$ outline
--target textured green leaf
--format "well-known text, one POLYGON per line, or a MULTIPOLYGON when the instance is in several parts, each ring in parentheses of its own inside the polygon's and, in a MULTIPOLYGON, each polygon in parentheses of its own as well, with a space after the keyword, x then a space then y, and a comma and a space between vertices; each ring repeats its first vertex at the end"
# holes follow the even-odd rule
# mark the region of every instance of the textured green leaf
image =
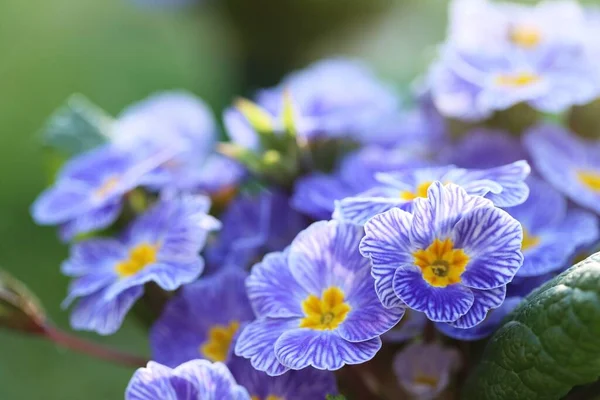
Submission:
POLYGON ((481 362, 467 382, 463 395, 464 400, 545 400, 560 399, 574 386, 594 382, 600 375, 600 252, 571 268, 535 291, 508 317, 506 322, 488 342, 481 362))
POLYGON ((68 99, 66 103, 55 112, 49 119, 42 130, 42 141, 45 147, 51 148, 60 154, 68 157, 91 149, 105 143, 108 139, 108 135, 113 121, 111 117, 98 107, 93 104, 82 95, 73 95, 68 99))

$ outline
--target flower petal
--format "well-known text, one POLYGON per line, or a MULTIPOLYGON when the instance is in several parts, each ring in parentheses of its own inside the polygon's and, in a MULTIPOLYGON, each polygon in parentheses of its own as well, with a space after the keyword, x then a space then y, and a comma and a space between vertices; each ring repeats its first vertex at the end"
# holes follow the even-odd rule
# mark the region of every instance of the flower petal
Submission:
POLYGON ((359 225, 364 225, 370 219, 378 214, 385 212, 395 207, 402 207, 407 201, 400 198, 374 197, 349 197, 335 202, 335 207, 334 218, 343 221, 353 223, 359 225))
POLYGON ((506 286, 502 286, 498 288, 487 290, 483 290, 471 289, 474 296, 474 303, 467 313, 455 321, 449 324, 457 328, 466 329, 471 328, 481 323, 486 318, 489 310, 497 308, 503 303, 506 296, 506 286))

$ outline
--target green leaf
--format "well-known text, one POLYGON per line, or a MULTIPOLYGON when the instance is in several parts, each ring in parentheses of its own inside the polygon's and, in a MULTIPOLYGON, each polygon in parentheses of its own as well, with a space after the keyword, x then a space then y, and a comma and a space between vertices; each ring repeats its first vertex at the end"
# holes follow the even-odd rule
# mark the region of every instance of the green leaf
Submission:
POLYGON ((561 399, 572 387, 596 381, 600 375, 600 252, 571 268, 535 291, 508 317, 505 323, 488 342, 481 362, 467 382, 462 398, 466 400, 544 400, 561 399))
POLYGON ((346 398, 342 395, 327 395, 326 400, 346 400, 346 398))
POLYGON ((81 95, 72 95, 48 120, 42 130, 42 142, 45 147, 53 149, 63 156, 69 157, 94 148, 108 141, 108 137, 113 120, 109 115, 81 95))

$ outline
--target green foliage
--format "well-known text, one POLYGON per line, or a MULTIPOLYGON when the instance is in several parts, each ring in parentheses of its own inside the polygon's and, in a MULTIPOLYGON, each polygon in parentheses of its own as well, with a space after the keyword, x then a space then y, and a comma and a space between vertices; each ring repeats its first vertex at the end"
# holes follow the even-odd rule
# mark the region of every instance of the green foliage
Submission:
POLYGON ((544 400, 561 399, 572 387, 596 381, 600 375, 600 303, 600 252, 573 267, 533 292, 508 318, 506 323, 496 332, 487 345, 481 362, 468 381, 462 398, 466 400, 544 400))
POLYGON ((346 400, 346 398, 342 395, 327 395, 326 400, 346 400))
POLYGON ((111 128, 112 118, 106 114, 103 110, 93 104, 82 95, 74 95, 49 118, 42 131, 42 142, 44 146, 52 149, 58 151, 61 155, 69 157, 94 148, 106 142, 111 128))

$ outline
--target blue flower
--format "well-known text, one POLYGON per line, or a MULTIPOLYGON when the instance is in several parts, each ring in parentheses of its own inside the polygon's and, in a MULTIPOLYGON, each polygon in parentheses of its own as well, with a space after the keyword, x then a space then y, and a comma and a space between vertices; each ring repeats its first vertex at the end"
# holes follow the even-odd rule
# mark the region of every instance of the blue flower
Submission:
POLYGON ((209 245, 206 252, 206 257, 209 267, 234 266, 241 268, 248 268, 265 254, 269 252, 280 251, 287 247, 296 235, 308 225, 307 219, 289 206, 289 197, 278 191, 263 190, 258 195, 240 195, 232 201, 220 218, 223 226, 216 241, 209 245))
POLYGON ((494 333, 500 326, 505 317, 516 308, 522 300, 522 297, 514 297, 507 297, 501 305, 489 311, 486 318, 478 325, 467 329, 458 328, 446 323, 436 323, 436 328, 445 335, 454 339, 466 341, 472 341, 484 339, 494 333))
POLYGON ((531 190, 529 198, 521 205, 505 209, 523 225, 523 240, 521 250, 524 256, 524 263, 517 273, 518 277, 527 277, 541 275, 562 269, 574 255, 579 248, 596 242, 600 235, 600 230, 596 215, 580 210, 573 209, 567 210, 567 203, 565 198, 548 184, 535 178, 530 178, 527 182, 531 190))
POLYGON ((212 194, 238 184, 244 174, 243 168, 234 161, 214 152, 218 136, 217 127, 211 111, 204 102, 190 94, 183 92, 167 92, 158 94, 130 107, 123 112, 116 124, 112 138, 115 144, 129 151, 143 152, 147 151, 152 152, 162 148, 172 148, 175 154, 145 177, 145 185, 157 190, 166 188, 178 190, 200 190, 212 194))
POLYGON ((330 219, 335 207, 335 201, 356 195, 378 184, 375 178, 376 173, 381 172, 400 170, 411 167, 420 167, 430 164, 419 154, 415 154, 400 148, 387 149, 372 146, 360 149, 346 156, 342 161, 339 167, 332 174, 313 173, 299 179, 295 183, 294 192, 291 203, 294 208, 317 220, 330 219))
POLYGON ((382 117, 387 117, 398 110, 400 104, 394 92, 377 80, 371 71, 359 62, 345 59, 331 59, 318 62, 301 71, 295 72, 283 79, 279 86, 258 92, 257 103, 274 115, 281 115, 282 111, 284 93, 288 93, 298 113, 298 134, 310 141, 325 138, 348 138, 365 144, 376 143, 381 139, 378 135, 372 136, 382 117))
POLYGON ((62 270, 64 274, 75 278, 69 288, 69 294, 65 302, 66 306, 76 298, 80 298, 71 315, 71 325, 76 329, 96 331, 101 334, 112 334, 119 328, 126 314, 133 304, 143 293, 145 283, 154 282, 163 289, 172 291, 184 284, 194 281, 202 272, 204 263, 199 254, 205 243, 208 232, 218 228, 219 224, 214 218, 206 214, 210 206, 210 202, 206 197, 196 196, 188 196, 160 202, 146 213, 133 222, 119 239, 92 239, 75 244, 72 248, 70 258, 62 264, 62 270))
POLYGON ((444 164, 453 164, 461 168, 478 169, 484 169, 497 167, 515 162, 521 160, 528 160, 527 154, 519 139, 503 131, 479 128, 469 132, 456 142, 443 148, 439 155, 439 161, 444 164))
POLYGON ((507 109, 519 103, 526 103, 538 110, 551 113, 561 112, 573 105, 585 104, 597 97, 600 92, 600 80, 589 50, 589 41, 580 27, 588 25, 580 11, 573 19, 561 10, 551 10, 552 17, 548 18, 542 13, 528 12, 527 9, 489 3, 483 8, 473 9, 472 2, 458 2, 465 4, 464 13, 454 12, 455 19, 460 13, 466 21, 450 21, 451 28, 447 42, 443 47, 439 58, 432 67, 428 78, 428 82, 434 102, 442 114, 459 119, 474 120, 488 117, 495 111, 507 109), (565 26, 560 35, 553 34, 557 25, 565 26), (564 34, 578 31, 577 35, 564 34))
POLYGON ((242 325, 254 319, 254 315, 247 296, 244 282, 248 274, 238 269, 224 269, 218 273, 187 285, 167 304, 161 316, 152 327, 150 337, 153 360, 165 365, 173 367, 190 360, 201 358, 216 362, 228 362, 233 349, 234 339, 242 325))
POLYGON ((581 139, 569 132, 558 126, 544 124, 535 127, 528 132, 524 138, 524 143, 531 156, 534 166, 542 177, 576 204, 600 214, 600 156, 600 141, 594 141, 581 139))
POLYGON ((481 322, 489 309, 500 305, 504 299, 506 290, 505 285, 511 281, 523 262, 523 256, 520 250, 523 235, 520 224, 506 212, 494 206, 490 200, 468 194, 462 187, 452 184, 444 185, 440 182, 434 182, 428 189, 427 198, 418 198, 413 201, 413 214, 395 208, 371 218, 365 226, 366 237, 361 241, 360 252, 371 259, 376 292, 385 307, 396 307, 405 305, 417 311, 424 312, 430 320, 437 322, 448 322, 458 327, 471 327, 481 322), (485 296, 487 300, 477 307, 476 299, 480 295, 485 296))
POLYGON ((456 349, 444 347, 440 344, 436 343, 427 344, 423 343, 413 343, 405 348, 395 356, 393 363, 393 368, 399 383, 404 390, 410 394, 410 398, 421 399, 431 399, 435 398, 448 387, 454 375, 459 369, 461 365, 460 355, 456 349))
POLYGON ((529 190, 524 181, 531 169, 526 161, 518 161, 514 163, 495 168, 479 170, 460 169, 453 166, 409 169, 395 173, 379 173, 375 177, 379 184, 356 196, 337 201, 334 218, 362 225, 375 215, 397 207, 407 211, 411 211, 414 200, 418 198, 423 198, 427 196, 427 190, 434 181, 439 181, 445 184, 453 183, 462 187, 468 194, 473 195, 483 196, 493 201, 497 206, 504 207, 521 204, 527 198, 529 190))
POLYGON ((407 308, 403 317, 397 325, 384 334, 382 335, 382 339, 387 342, 400 343, 416 337, 422 334, 428 320, 425 314, 411 310, 412 309, 407 308))
POLYGON ((160 151, 141 159, 130 153, 124 152, 109 144, 73 158, 62 169, 53 186, 42 193, 32 206, 32 214, 36 223, 44 225, 61 225, 61 237, 68 241, 77 235, 108 227, 118 218, 122 209, 124 195, 142 183, 147 174, 167 159, 172 154, 168 151, 160 151))
POLYGON ((400 320, 404 311, 402 307, 384 308, 379 301, 373 288, 369 260, 362 257, 358 251, 358 246, 363 234, 362 228, 333 221, 319 221, 300 233, 285 252, 269 254, 254 267, 246 283, 249 298, 258 319, 246 327, 239 336, 235 349, 236 355, 249 359, 254 367, 273 376, 280 375, 289 369, 298 370, 310 367, 325 370, 336 370, 347 364, 360 364, 373 358, 381 346, 380 335, 390 329, 400 320))
POLYGON ((229 366, 232 373, 238 383, 246 388, 251 396, 252 400, 276 400, 280 399, 293 400, 325 399, 328 394, 337 394, 336 382, 334 374, 328 371, 322 371, 312 368, 306 368, 300 371, 290 371, 280 376, 272 377, 261 371, 254 369, 249 361, 240 357, 234 357, 229 366))
POLYGON ((193 400, 204 399, 251 400, 247 390, 237 384, 227 367, 221 363, 211 363, 205 360, 192 360, 173 369, 154 362, 149 362, 146 368, 141 368, 137 370, 128 385, 125 395, 125 400, 193 400))

